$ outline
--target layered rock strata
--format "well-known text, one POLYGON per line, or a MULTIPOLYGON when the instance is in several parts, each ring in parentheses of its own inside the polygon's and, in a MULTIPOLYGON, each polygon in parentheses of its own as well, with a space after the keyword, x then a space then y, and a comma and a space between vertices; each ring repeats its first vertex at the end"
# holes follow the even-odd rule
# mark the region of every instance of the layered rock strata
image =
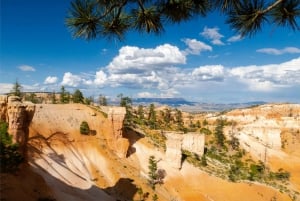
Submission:
POLYGON ((238 138, 241 146, 244 149, 260 160, 265 161, 271 156, 274 155, 279 156, 283 154, 282 149, 284 143, 282 140, 282 133, 285 131, 293 131, 297 132, 300 128, 300 104, 286 104, 280 105, 264 105, 253 108, 234 110, 230 112, 223 116, 226 120, 237 122, 237 125, 230 127, 225 130, 225 134, 229 140, 232 135, 238 138))
POLYGON ((168 133, 164 133, 167 138, 166 147, 165 160, 173 167, 177 169, 181 169, 182 159, 182 150, 186 150, 191 152, 199 156, 202 156, 204 152, 205 138, 203 134, 189 133, 186 134, 173 132, 166 132, 168 133))
POLYGON ((112 135, 110 135, 108 139, 108 143, 111 149, 115 150, 116 154, 121 158, 125 158, 126 157, 129 146, 129 140, 125 138, 123 138, 123 125, 126 112, 126 109, 123 107, 109 107, 107 111, 108 116, 108 120, 110 124, 112 129, 111 128, 112 135))
POLYGON ((124 107, 103 107, 102 112, 96 111, 100 108, 93 108, 80 104, 37 104, 36 112, 31 127, 32 135, 36 135, 40 134, 46 137, 50 137, 54 134, 59 133, 66 134, 68 137, 71 132, 73 137, 69 140, 84 140, 89 139, 80 134, 80 125, 83 121, 87 122, 93 135, 101 141, 106 140, 109 148, 115 152, 118 156, 122 158, 126 157, 129 146, 128 138, 123 138, 123 123, 126 112, 124 107))
POLYGON ((21 102, 21 101, 20 97, 14 96, 6 97, 2 96, 1 99, 0 106, 1 104, 1 110, 0 108, 1 114, 1 120, 8 122, 9 126, 8 129, 8 133, 13 136, 12 137, 13 143, 17 143, 19 145, 19 149, 22 155, 26 158, 26 152, 27 144, 29 133, 29 126, 31 122, 35 112, 35 105, 30 102, 21 102))

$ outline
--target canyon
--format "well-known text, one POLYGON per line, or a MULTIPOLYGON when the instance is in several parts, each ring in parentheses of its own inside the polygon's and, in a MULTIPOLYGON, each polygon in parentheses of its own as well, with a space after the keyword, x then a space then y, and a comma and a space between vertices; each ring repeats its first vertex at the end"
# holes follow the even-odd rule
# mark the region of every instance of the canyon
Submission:
MULTIPOLYGON (((26 151, 28 165, 23 165, 17 175, 2 174, 0 178, 4 178, 7 186, 4 199, 11 200, 36 200, 42 197, 47 197, 56 200, 140 200, 139 189, 143 190, 144 194, 149 197, 144 200, 152 200, 152 195, 157 194, 160 200, 178 200, 218 201, 231 200, 260 201, 273 199, 282 200, 293 200, 288 194, 266 185, 248 181, 240 182, 231 182, 207 173, 182 160, 182 150, 187 150, 200 156, 204 153, 205 143, 205 134, 193 133, 183 134, 171 131, 163 133, 167 138, 165 151, 153 145, 147 137, 141 133, 123 128, 123 123, 126 111, 121 107, 96 107, 79 104, 35 104, 24 102, 12 97, 0 97, 1 113, 1 119, 9 122, 9 131, 14 137, 15 141, 21 144, 22 150, 26 151), (154 156, 157 161, 158 168, 163 169, 166 173, 163 184, 157 185, 155 191, 148 185, 148 161, 150 156, 154 156), (91 135, 80 135, 79 126, 82 121, 86 121, 92 131, 91 135)), ((225 128, 226 139, 234 136, 238 138, 241 146, 256 159, 264 161, 274 170, 283 168, 291 173, 291 189, 300 192, 300 155, 298 151, 300 146, 300 105, 294 104, 268 104, 257 107, 233 110, 225 114, 221 117, 237 123, 225 128)), ((208 114, 204 117, 209 121, 215 121, 218 117, 208 114)))

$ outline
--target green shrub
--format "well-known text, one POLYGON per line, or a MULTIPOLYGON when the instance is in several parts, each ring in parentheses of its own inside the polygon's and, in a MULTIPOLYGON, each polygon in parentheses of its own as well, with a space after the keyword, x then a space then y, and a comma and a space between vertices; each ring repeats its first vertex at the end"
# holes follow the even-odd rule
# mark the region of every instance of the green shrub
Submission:
POLYGON ((156 161, 154 156, 152 154, 149 158, 149 162, 148 166, 149 170, 148 174, 149 178, 149 182, 153 190, 155 189, 155 181, 157 178, 157 161, 156 161))
POLYGON ((24 159, 20 152, 19 153, 19 148, 18 144, 14 143, 12 143, 12 136, 8 134, 7 130, 9 125, 5 122, 0 121, 0 172, 15 172, 18 168, 18 166, 22 163, 24 159))
POLYGON ((282 170, 284 169, 279 169, 278 172, 271 172, 270 174, 270 178, 275 178, 275 179, 283 181, 284 180, 289 180, 290 177, 290 173, 289 172, 282 170))
POLYGON ((88 123, 85 121, 83 121, 80 126, 80 133, 85 135, 89 135, 90 133, 90 129, 88 123))
POLYGON ((204 127, 200 129, 200 133, 202 133, 206 135, 209 135, 213 133, 207 128, 204 128, 204 127))

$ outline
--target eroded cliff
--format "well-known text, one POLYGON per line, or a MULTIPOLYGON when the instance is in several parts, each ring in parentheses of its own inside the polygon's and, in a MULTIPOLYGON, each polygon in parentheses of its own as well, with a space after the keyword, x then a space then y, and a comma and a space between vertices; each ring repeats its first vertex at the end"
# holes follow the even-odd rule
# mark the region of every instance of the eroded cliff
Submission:
MULTIPOLYGON (((177 138, 176 133, 167 142, 167 152, 163 153, 148 142, 148 139, 133 132, 127 135, 122 147, 116 142, 123 137, 122 123, 125 114, 122 110, 107 110, 98 111, 83 105, 76 104, 72 105, 36 105, 35 113, 30 126, 29 147, 30 163, 34 171, 42 175, 52 189, 57 200, 121 200, 139 200, 138 188, 142 188, 144 192, 150 192, 149 200, 154 193, 147 183, 148 159, 153 154, 158 161, 158 167, 165 170, 167 174, 163 184, 157 186, 156 191, 160 201, 176 199, 177 200, 220 201, 227 200, 236 201, 242 198, 246 201, 256 200, 261 201, 274 199, 291 201, 289 197, 275 189, 261 184, 240 182, 234 183, 215 177, 181 160, 181 150, 186 149, 201 155, 204 147, 204 136, 198 134, 182 135, 177 138), (87 121, 91 129, 95 135, 85 136, 80 134, 79 128, 81 121, 87 121), (127 152, 127 142, 129 138, 131 151, 127 158, 123 158, 127 152), (112 149, 117 155, 113 154, 112 149)), ((241 115, 236 111, 237 114, 229 113, 233 118, 241 118, 241 127, 233 128, 239 131, 250 129, 248 118, 253 122, 256 118, 249 114, 241 115)), ((295 117, 284 116, 284 124, 288 128, 298 129, 294 124, 295 117)), ((257 130, 251 134, 245 132, 245 135, 257 135, 256 132, 267 131, 267 126, 272 126, 277 129, 273 121, 266 121, 265 129, 257 130)), ((267 140, 267 137, 261 137, 254 136, 256 142, 267 140)), ((259 128, 262 124, 257 122, 253 127, 259 128)), ((243 140, 253 146, 254 141, 243 140)), ((273 139, 273 134, 269 134, 274 143, 279 139, 273 139)), ((277 144, 274 148, 283 145, 277 144)), ((297 188, 297 180, 294 184, 297 188)), ((292 178, 297 175, 293 173, 292 178)), ((261 115, 260 120, 264 120, 261 115)), ((298 166, 293 165, 296 169, 298 166)))
POLYGON ((30 102, 22 102, 20 98, 16 96, 12 96, 8 97, 6 96, 2 96, 0 100, 1 110, 0 108, 1 114, 1 120, 8 122, 9 126, 8 128, 8 132, 11 136, 12 134, 13 143, 17 143, 19 145, 19 149, 22 155, 26 158, 27 140, 28 142, 29 132, 29 126, 31 122, 34 115, 35 109, 35 105, 30 102))
POLYGON ((165 136, 167 137, 166 146, 165 160, 173 167, 179 169, 181 168, 182 162, 182 150, 186 150, 191 152, 195 154, 200 157, 203 155, 204 151, 205 138, 204 134, 189 133, 183 134, 185 133, 171 132, 165 132, 165 136))
POLYGON ((238 138, 242 146, 246 151, 251 153, 255 157, 263 161, 273 156, 284 156, 284 148, 300 143, 300 139, 296 137, 294 141, 295 142, 287 143, 283 136, 285 132, 289 132, 295 135, 300 132, 300 104, 270 104, 268 105, 264 105, 253 108, 234 110, 222 116, 229 121, 237 122, 233 126, 227 127, 225 134, 230 138, 231 134, 238 138))

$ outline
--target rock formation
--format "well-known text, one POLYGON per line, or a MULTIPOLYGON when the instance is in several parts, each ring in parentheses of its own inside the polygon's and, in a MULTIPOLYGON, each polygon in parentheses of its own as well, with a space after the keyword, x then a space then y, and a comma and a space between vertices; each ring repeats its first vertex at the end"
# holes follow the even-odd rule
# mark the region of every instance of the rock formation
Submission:
POLYGON ((180 169, 181 167, 182 149, 181 151, 182 145, 183 136, 182 134, 170 133, 166 133, 165 136, 167 137, 166 146, 166 154, 165 159, 171 166, 175 168, 180 169))
POLYGON ((294 104, 285 104, 281 105, 264 105, 254 108, 252 108, 233 110, 222 117, 230 121, 234 121, 238 123, 238 125, 225 130, 225 133, 229 139, 231 134, 238 138, 240 143, 241 147, 258 159, 264 161, 271 155, 278 155, 282 154, 282 136, 283 131, 288 130, 300 130, 300 105, 294 104))
POLYGON ((6 95, 0 95, 0 120, 2 121, 6 121, 7 117, 6 119, 7 113, 7 100, 8 96, 6 95))
POLYGON ((123 137, 123 123, 126 111, 125 108, 109 106, 105 107, 101 107, 101 112, 97 111, 100 108, 94 108, 79 104, 37 104, 36 111, 31 126, 30 125, 32 135, 42 134, 44 136, 50 136, 56 133, 63 133, 68 135, 72 133, 74 139, 83 140, 87 139, 80 134, 80 124, 85 120, 88 124, 90 129, 100 141, 106 140, 108 147, 112 150, 121 158, 126 157, 129 146, 129 140, 123 137))
POLYGON ((107 138, 108 144, 111 149, 114 150, 117 155, 121 158, 125 158, 127 154, 127 152, 129 148, 129 140, 125 138, 123 138, 123 125, 126 112, 126 109, 123 107, 101 107, 102 110, 107 113, 108 117, 108 125, 109 123, 111 129, 111 133, 107 138))
POLYGON ((13 142, 19 144, 19 148, 22 155, 26 157, 26 148, 29 132, 29 125, 34 115, 35 109, 35 105, 29 102, 24 102, 26 103, 21 102, 21 101, 20 97, 14 96, 6 97, 2 96, 0 104, 1 104, 1 120, 7 121, 9 125, 8 129, 8 133, 13 136, 13 142))
POLYGON ((182 134, 184 133, 168 132, 164 134, 167 138, 166 147, 166 156, 165 160, 173 167, 179 169, 181 168, 182 158, 182 150, 186 150, 191 152, 199 156, 202 156, 204 152, 205 137, 201 134, 190 133, 182 134))

